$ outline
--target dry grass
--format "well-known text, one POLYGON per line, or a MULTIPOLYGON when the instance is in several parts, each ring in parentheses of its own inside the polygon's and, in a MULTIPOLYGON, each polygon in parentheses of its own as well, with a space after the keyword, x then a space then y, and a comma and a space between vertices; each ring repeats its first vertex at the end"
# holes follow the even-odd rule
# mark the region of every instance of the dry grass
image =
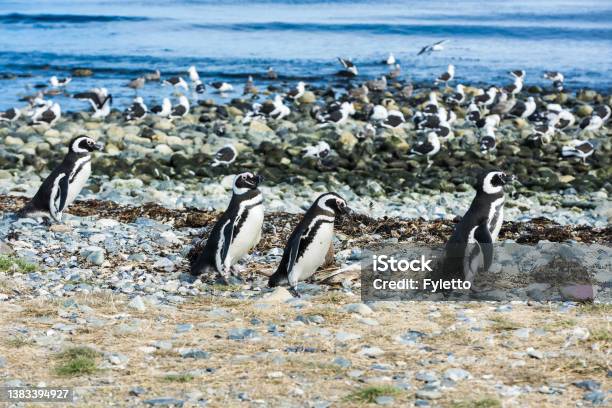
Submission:
MULTIPOLYGON (((381 395, 393 395, 396 406, 411 406, 415 392, 392 392, 393 383, 366 384, 348 375, 351 370, 362 370, 365 378, 408 374, 407 381, 420 386, 409 374, 424 369, 441 373, 449 367, 448 354, 453 353, 455 365, 469 370, 475 380, 457 383, 456 388, 444 391, 438 406, 460 408, 498 408, 506 402, 497 392, 496 384, 539 387, 551 383, 568 383, 585 379, 601 380, 603 389, 609 388, 606 361, 610 333, 600 307, 579 307, 567 313, 559 313, 547 307, 514 306, 511 312, 495 313, 488 304, 427 303, 423 302, 378 303, 372 316, 379 324, 372 327, 359 322, 358 316, 339 311, 340 305, 359 301, 342 293, 332 292, 317 296, 300 309, 280 304, 261 309, 256 302, 218 296, 199 296, 173 308, 148 308, 144 315, 127 309, 127 297, 103 294, 74 297, 77 304, 91 307, 95 316, 110 322, 104 327, 87 326, 66 338, 64 350, 24 341, 10 332, 15 327, 26 327, 33 332, 44 333, 55 322, 71 323, 58 314, 67 299, 49 302, 21 301, 18 308, 8 310, 0 323, 0 332, 8 340, 0 342, 0 354, 6 358, 9 375, 30 382, 58 383, 58 375, 65 386, 90 387, 91 391, 77 406, 107 406, 110 398, 116 401, 128 399, 129 388, 138 386, 161 391, 150 396, 168 395, 181 398, 184 392, 200 389, 202 383, 216 391, 210 398, 211 406, 233 405, 236 392, 247 392, 251 398, 265 400, 272 407, 288 401, 292 406, 305 406, 309 400, 322 399, 341 407, 359 407, 381 395), (100 355, 73 352, 69 344, 92 345, 98 350, 125 354, 129 361, 125 370, 100 370, 100 355), (255 329, 263 341, 235 341, 227 339, 228 330, 239 327, 255 329), (541 336, 531 335, 527 341, 514 338, 511 331, 519 327, 541 328, 546 325, 549 335, 541 336), (591 339, 564 347, 568 333, 577 325, 591 331, 591 339), (418 346, 406 346, 398 343, 395 337, 409 330, 425 333, 418 346), (212 354, 208 360, 183 359, 177 350, 184 347, 204 350, 212 354), (558 356, 539 360, 515 355, 529 346, 558 356), (478 332, 456 320, 459 308, 482 324, 478 332), (374 360, 358 354, 365 345, 380 347, 385 353, 374 360), (135 320, 141 322, 136 333, 117 334, 116 326, 135 320), (362 337, 340 345, 334 338, 337 331, 356 333, 362 337), (294 321, 299 316, 321 315, 325 320, 324 324, 303 324, 294 321), (172 342, 172 350, 143 351, 159 340, 172 342), (211 317, 208 312, 215 308, 226 308, 231 317, 211 317), (175 325, 188 322, 194 325, 193 330, 177 335, 175 325), (343 368, 332 362, 339 355, 351 360, 351 368, 343 368), (275 337, 266 332, 269 323, 275 324, 283 336, 275 337), (389 363, 389 371, 372 370, 372 363, 389 363), (287 393, 296 386, 304 391, 304 395, 287 393), (194 374, 209 367, 215 370, 213 374, 194 374), (513 367, 512 362, 523 359, 525 365, 513 367), (590 347, 595 341, 601 344, 599 352, 590 347), (284 374, 277 378, 268 376, 277 371, 284 374), (254 316, 263 323, 250 324, 254 316), (106 378, 113 378, 113 384, 105 385, 106 378), (430 316, 433 307, 437 315, 430 316), (39 364, 49 360, 51 365, 39 364)), ((527 393, 518 398, 519 406, 558 407, 581 401, 583 391, 569 386, 562 396, 527 393)), ((69 308, 78 314, 79 308, 69 308)))

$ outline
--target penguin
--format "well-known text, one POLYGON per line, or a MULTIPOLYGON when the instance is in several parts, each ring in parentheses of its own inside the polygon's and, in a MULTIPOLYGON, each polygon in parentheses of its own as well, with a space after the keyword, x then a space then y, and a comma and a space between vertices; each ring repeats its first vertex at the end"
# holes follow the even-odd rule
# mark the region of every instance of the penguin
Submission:
POLYGON ((103 146, 95 142, 92 138, 83 135, 75 138, 69 143, 69 151, 60 165, 55 168, 45 180, 33 198, 16 214, 20 217, 43 217, 60 223, 63 212, 75 199, 87 181, 91 173, 91 157, 90 153, 96 150, 101 151, 103 146))
POLYGON ((211 273, 217 273, 226 284, 229 276, 233 271, 233 266, 253 248, 258 244, 261 238, 264 217, 263 198, 262 194, 258 187, 263 180, 261 176, 246 172, 237 175, 234 180, 232 197, 228 207, 215 224, 201 254, 192 261, 190 271, 193 276, 211 273))
POLYGON ((319 267, 323 264, 333 239, 335 218, 344 214, 348 214, 350 210, 345 200, 337 194, 329 192, 319 196, 305 214, 301 221, 292 232, 283 253, 281 261, 276 271, 269 279, 268 286, 273 287, 288 284, 290 292, 296 297, 301 297, 296 289, 297 283, 307 279, 314 274, 319 267))
POLYGON ((503 171, 484 171, 478 178, 476 189, 476 195, 467 211, 461 220, 456 226, 445 248, 445 257, 442 272, 445 279, 462 279, 473 283, 475 277, 479 272, 488 270, 492 262, 493 256, 493 249, 492 245, 497 239, 503 220, 503 207, 505 198, 503 188, 511 179, 503 171))

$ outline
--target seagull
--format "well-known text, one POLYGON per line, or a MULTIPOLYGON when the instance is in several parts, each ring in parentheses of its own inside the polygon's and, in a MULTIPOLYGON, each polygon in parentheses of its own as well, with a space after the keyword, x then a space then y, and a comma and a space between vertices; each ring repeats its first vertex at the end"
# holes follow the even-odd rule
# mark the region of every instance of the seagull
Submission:
POLYGON ((500 92, 499 96, 498 101, 489 111, 494 114, 505 115, 509 113, 513 109, 517 102, 516 98, 508 98, 508 94, 505 92, 500 92))
POLYGON ((273 105, 274 109, 268 115, 274 119, 280 120, 288 116, 291 112, 289 107, 284 104, 283 99, 281 95, 276 95, 275 100, 274 98, 273 105))
POLYGON ((130 81, 127 85, 128 87, 137 91, 139 89, 143 88, 146 80, 145 79, 144 77, 139 77, 130 81))
POLYGON ((495 149, 496 145, 496 137, 494 132, 496 128, 492 126, 486 126, 484 129, 484 135, 479 139, 480 144, 480 148, 481 152, 488 152, 495 149))
POLYGON ((572 156, 581 158, 586 165, 586 159, 594 153, 594 148, 593 144, 588 141, 584 141, 575 139, 571 141, 566 145, 562 147, 561 153, 563 157, 572 157, 572 156))
POLYGON ((552 82, 564 82, 564 76, 561 72, 555 71, 548 71, 544 73, 543 78, 548 80, 552 82))
POLYGON ((313 146, 309 146, 303 149, 302 148, 303 158, 313 157, 320 160, 328 156, 331 150, 331 149, 328 143, 324 141, 320 141, 319 143, 313 146))
POLYGON ((56 76, 52 76, 49 81, 50 85, 55 88, 59 88, 67 86, 71 81, 73 79, 70 77, 63 78, 59 78, 56 76))
POLYGON ((61 116, 61 108, 58 103, 54 103, 48 102, 47 105, 41 107, 36 110, 32 116, 32 120, 33 124, 37 125, 42 124, 46 124, 52 127, 61 116))
POLYGON ((246 95, 250 93, 255 93, 258 91, 257 90, 254 85, 253 77, 252 76, 248 76, 247 80, 244 86, 243 95, 246 95))
POLYGON ((522 80, 524 80, 526 74, 524 70, 512 70, 514 71, 510 71, 509 74, 516 79, 519 78, 522 80))
POLYGON ((473 101, 479 106, 487 107, 488 106, 492 104, 495 100, 498 90, 496 87, 493 86, 489 87, 485 94, 481 89, 481 93, 473 98, 473 101))
POLYGON ((91 118, 104 118, 110 114, 110 109, 112 102, 112 95, 109 94, 107 88, 101 87, 103 88, 94 88, 86 92, 77 93, 73 95, 73 98, 80 100, 87 100, 93 108, 94 112, 91 118))
POLYGON ((425 156, 428 164, 426 168, 430 167, 432 163, 429 159, 440 151, 440 142, 436 133, 432 131, 428 133, 426 139, 420 142, 415 146, 411 149, 409 158, 415 155, 421 156, 425 156))
POLYGON ((179 104, 173 107, 171 112, 169 116, 171 119, 184 117, 185 115, 189 113, 190 106, 189 101, 187 97, 183 95, 182 94, 179 98, 179 104))
POLYGON ((491 114, 493 115, 488 115, 483 118, 480 119, 475 123, 477 128, 482 129, 483 129, 487 127, 492 127, 496 128, 500 125, 501 119, 500 115, 495 114, 491 114))
POLYGON ((182 77, 178 76, 174 76, 163 81, 163 85, 170 85, 174 87, 175 89, 179 88, 183 88, 186 92, 188 89, 188 85, 187 83, 182 77))
POLYGON ((521 101, 517 101, 511 111, 510 109, 509 115, 515 116, 524 119, 529 117, 535 112, 536 108, 536 104, 534 99, 531 95, 526 102, 521 101))
POLYGON ((201 94, 203 94, 205 90, 205 86, 201 80, 199 74, 196 69, 196 67, 192 65, 188 68, 188 72, 194 88, 196 93, 201 94))
POLYGON ((13 122, 17 120, 21 115, 21 113, 19 109, 15 108, 11 108, 9 109, 0 113, 0 122, 13 122))
POLYGON ((471 122, 475 123, 481 119, 481 113, 477 105, 473 102, 468 106, 467 112, 466 119, 471 122))
POLYGON ((603 126, 604 122, 602 118, 596 114, 592 114, 591 116, 583 119, 580 123, 578 128, 577 133, 580 134, 587 132, 594 132, 598 130, 603 126))
POLYGON ((389 73, 389 77, 393 79, 395 79, 401 76, 401 67, 399 63, 397 63, 389 73))
POLYGON ((465 100, 465 96, 464 85, 460 84, 459 83, 456 87, 456 92, 450 95, 446 98, 446 103, 449 105, 458 106, 456 105, 461 105, 465 100))
POLYGON ((216 167, 220 165, 228 166, 236 160, 238 153, 235 147, 231 144, 227 144, 220 149, 215 153, 214 160, 211 167, 216 167))
POLYGON ((389 54, 386 60, 383 61, 384 64, 391 66, 396 64, 396 59, 393 53, 389 53, 389 54))
POLYGON ((297 84, 296 88, 290 90, 287 94, 288 97, 295 101, 296 101, 303 96, 305 92, 305 88, 306 84, 301 81, 297 84))
POLYGON ((161 74, 159 70, 156 70, 153 72, 145 74, 144 78, 145 78, 146 81, 159 81, 161 78, 161 74))
POLYGON ((387 80, 386 76, 383 75, 380 79, 376 79, 370 80, 365 83, 366 87, 371 91, 380 92, 384 91, 387 87, 387 80))
POLYGON ((233 86, 230 84, 226 82, 214 82, 210 85, 218 92, 221 93, 226 92, 233 91, 233 86))
POLYGON ((338 61, 340 62, 344 69, 344 71, 341 71, 340 74, 346 76, 353 77, 358 75, 358 70, 356 66, 350 59, 346 59, 339 57, 338 56, 338 61))
POLYGON ((386 120, 382 122, 381 126, 387 128, 396 128, 402 125, 405 121, 404 115, 400 111, 396 110, 389 110, 388 113, 386 120))
POLYGON ((155 106, 151 109, 151 113, 152 112, 159 116, 164 118, 169 116, 172 110, 172 105, 170 99, 166 97, 166 98, 163 99, 161 107, 160 105, 155 106))
POLYGON ((455 68, 453 64, 449 64, 447 68, 447 71, 439 76, 435 81, 436 84, 444 82, 447 87, 449 82, 454 78, 455 71, 455 68))
POLYGON ((322 125, 323 126, 330 124, 340 125, 345 123, 348 119, 349 116, 355 114, 355 110, 353 104, 349 102, 344 102, 340 105, 340 109, 335 109, 322 117, 324 122, 322 125))
POLYGON ((375 105, 373 108, 369 118, 370 121, 376 121, 374 122, 382 121, 386 120, 388 116, 388 112, 385 106, 381 105, 375 105))
POLYGON ((133 101, 132 105, 125 111, 125 116, 127 121, 137 120, 144 119, 147 114, 147 106, 145 105, 142 97, 136 97, 133 101))
POLYGON ((511 95, 512 96, 517 95, 522 90, 523 86, 523 77, 517 77, 519 76, 515 77, 514 83, 503 88, 504 92, 511 95))
POLYGON ((547 112, 546 117, 551 125, 553 125, 556 129, 563 130, 571 126, 575 123, 575 118, 573 114, 569 111, 564 109, 558 104, 548 104, 546 108, 547 112))
POLYGON ((267 72, 266 74, 268 79, 274 80, 278 79, 278 75, 272 67, 271 66, 267 68, 267 72))
POLYGON ((435 43, 428 45, 424 46, 417 55, 427 54, 431 54, 433 52, 442 51, 444 48, 444 44, 449 40, 442 40, 435 43))
POLYGON ((612 110, 609 106, 605 105, 600 105, 593 108, 592 116, 593 115, 595 115, 600 117, 604 123, 607 122, 611 115, 612 111, 612 110))

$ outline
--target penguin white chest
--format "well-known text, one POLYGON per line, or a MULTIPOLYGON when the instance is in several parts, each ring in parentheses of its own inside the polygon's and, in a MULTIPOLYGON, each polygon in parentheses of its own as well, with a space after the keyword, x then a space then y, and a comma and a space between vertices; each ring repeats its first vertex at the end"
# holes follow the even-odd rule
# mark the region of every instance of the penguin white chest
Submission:
POLYGON ((67 198, 65 207, 71 204, 76 198, 86 183, 91 174, 91 168, 90 157, 85 157, 87 158, 79 159, 75 165, 75 169, 76 173, 70 176, 67 198))
POLYGON ((303 256, 298 258, 291 274, 295 274, 297 282, 299 281, 307 279, 314 274, 319 267, 323 264, 333 239, 333 223, 329 222, 324 222, 319 227, 312 241, 305 249, 303 256))
POLYGON ((242 216, 246 217, 240 229, 240 230, 234 238, 230 247, 229 252, 230 264, 235 263, 248 253, 248 252, 260 241, 264 217, 264 211, 263 204, 259 204, 247 210, 242 216))
POLYGON ((488 218, 488 224, 491 237, 493 242, 495 242, 497 238, 501 228, 503 221, 503 213, 504 197, 501 197, 493 202, 489 211, 488 218))

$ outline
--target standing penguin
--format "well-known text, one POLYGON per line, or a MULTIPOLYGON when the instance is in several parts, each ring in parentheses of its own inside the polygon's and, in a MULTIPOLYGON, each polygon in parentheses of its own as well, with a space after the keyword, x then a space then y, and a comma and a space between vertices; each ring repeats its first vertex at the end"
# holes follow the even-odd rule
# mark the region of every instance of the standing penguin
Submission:
POLYGON ((478 272, 489 270, 493 257, 493 244, 497 239, 503 220, 503 214, 504 196, 503 187, 510 179, 506 174, 500 171, 489 171, 483 173, 478 179, 476 189, 477 193, 468 210, 456 227, 445 248, 446 252, 443 268, 444 279, 459 279, 472 282, 478 272))
POLYGON ((299 297, 296 287, 298 282, 309 279, 324 262, 333 239, 335 217, 349 212, 346 201, 337 194, 333 193, 325 193, 317 198, 290 236, 277 271, 269 279, 268 287, 275 287, 285 283, 289 284, 291 293, 295 296, 299 297))
POLYGON ((233 185, 233 194, 227 209, 215 224, 201 254, 191 263, 191 274, 197 276, 203 274, 218 273, 226 283, 234 264, 249 252, 260 241, 264 216, 263 199, 262 194, 258 187, 264 178, 249 172, 245 172, 236 176, 233 185))
POLYGON ((20 217, 41 217, 50 218, 57 222, 61 222, 62 213, 75 199, 87 181, 91 173, 91 152, 95 150, 102 150, 102 145, 98 144, 91 138, 87 136, 78 136, 69 143, 69 151, 60 165, 53 170, 43 183, 34 197, 16 214, 20 217))

